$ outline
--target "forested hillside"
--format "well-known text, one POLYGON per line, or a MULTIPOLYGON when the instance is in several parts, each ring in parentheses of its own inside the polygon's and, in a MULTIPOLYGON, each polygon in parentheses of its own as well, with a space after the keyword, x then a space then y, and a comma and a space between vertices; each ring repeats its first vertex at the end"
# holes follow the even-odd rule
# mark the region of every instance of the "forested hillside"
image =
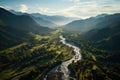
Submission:
POLYGON ((43 35, 50 33, 52 30, 53 32, 53 30, 46 27, 43 27, 37 24, 31 17, 24 15, 15 15, 6 10, 2 8, 0 8, 0 43, 1 47, 0 45, 0 50, 2 50, 9 47, 19 44, 25 41, 27 41, 31 39, 31 36, 29 34, 30 32, 38 34, 45 34, 43 35))
POLYGON ((72 22, 65 25, 64 26, 63 28, 69 31, 74 31, 83 32, 91 30, 95 28, 102 28, 106 26, 112 25, 118 23, 120 23, 120 13, 115 13, 117 14, 106 15, 102 16, 104 15, 99 15, 95 17, 91 17, 86 19, 78 20, 76 20, 72 22))
POLYGON ((104 26, 104 28, 99 28, 91 30, 85 33, 73 32, 65 32, 63 33, 66 37, 69 42, 73 42, 74 43, 81 48, 82 55, 82 59, 79 62, 71 64, 69 67, 70 70, 72 71, 71 76, 73 76, 77 78, 79 80, 112 80, 119 80, 120 78, 120 71, 119 73, 120 67, 119 69, 120 63, 119 65, 120 59, 119 60, 120 52, 120 45, 119 47, 120 39, 120 24, 116 22, 116 24, 112 24, 108 26, 104 26))

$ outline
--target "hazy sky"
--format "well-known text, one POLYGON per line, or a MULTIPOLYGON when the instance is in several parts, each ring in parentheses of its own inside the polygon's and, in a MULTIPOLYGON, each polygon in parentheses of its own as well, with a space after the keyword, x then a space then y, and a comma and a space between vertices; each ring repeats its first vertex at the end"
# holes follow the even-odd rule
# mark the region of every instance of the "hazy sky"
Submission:
POLYGON ((111 14, 114 13, 120 13, 120 0, 0 0, 0 6, 5 8, 8 9, 12 9, 18 11, 32 13, 36 13, 36 12, 38 13, 50 15, 61 15, 71 17, 87 18, 88 17, 98 15, 96 14, 107 13, 111 14))

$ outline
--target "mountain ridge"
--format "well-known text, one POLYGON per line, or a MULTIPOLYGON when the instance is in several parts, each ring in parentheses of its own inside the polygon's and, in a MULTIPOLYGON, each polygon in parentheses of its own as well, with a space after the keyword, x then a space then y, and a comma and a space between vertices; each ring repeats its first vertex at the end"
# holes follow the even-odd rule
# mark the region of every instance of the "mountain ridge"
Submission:
MULTIPOLYGON (((49 28, 55 28, 68 23, 74 20, 79 19, 77 18, 67 17, 58 15, 54 15, 52 16, 51 14, 51 16, 39 13, 26 13, 30 16, 34 19, 34 20, 40 24, 43 24, 42 26, 46 26, 51 27, 49 28), (46 21, 46 25, 45 23, 46 21), (44 23, 42 23, 42 22, 43 22, 44 23), (48 23, 47 24, 47 22, 48 22, 48 23), (54 27, 52 27, 52 26, 53 26, 54 27)), ((8 10, 14 14, 19 15, 27 14, 25 13, 19 12, 12 10, 8 10)))
POLYGON ((4 49, 15 45, 18 44, 22 43, 24 41, 30 40, 31 38, 31 36, 29 34, 30 32, 36 34, 47 34, 51 32, 52 30, 53 32, 53 30, 46 27, 43 27, 36 23, 30 16, 24 15, 17 15, 13 14, 10 12, 2 8, 0 8, 0 14, 1 12, 0 19, 0 37, 1 35, 0 40, 0 49, 4 49))
POLYGON ((108 15, 104 15, 104 17, 99 16, 99 15, 95 17, 91 17, 83 20, 77 20, 67 24, 68 25, 63 26, 63 29, 65 29, 73 31, 82 31, 80 32, 88 31, 95 28, 101 28, 105 26, 107 26, 111 24, 120 22, 120 18, 119 20, 120 16, 120 13, 115 13, 117 14, 108 15))

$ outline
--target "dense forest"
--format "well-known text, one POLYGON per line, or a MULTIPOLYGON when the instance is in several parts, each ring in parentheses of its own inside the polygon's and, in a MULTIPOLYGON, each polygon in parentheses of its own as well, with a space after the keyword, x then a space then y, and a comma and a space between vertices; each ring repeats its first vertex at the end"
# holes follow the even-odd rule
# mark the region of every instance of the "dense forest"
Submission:
POLYGON ((112 80, 119 80, 120 78, 120 71, 119 73, 120 67, 119 69, 120 63, 119 64, 120 60, 119 58, 120 54, 120 48, 118 42, 119 44, 120 38, 120 27, 119 29, 120 24, 119 23, 117 24, 104 27, 106 28, 98 29, 90 30, 90 31, 85 33, 73 32, 64 31, 63 34, 67 38, 68 42, 72 42, 73 43, 81 48, 82 59, 76 63, 69 65, 69 69, 71 70, 71 76, 78 78, 76 79, 79 80, 112 80))

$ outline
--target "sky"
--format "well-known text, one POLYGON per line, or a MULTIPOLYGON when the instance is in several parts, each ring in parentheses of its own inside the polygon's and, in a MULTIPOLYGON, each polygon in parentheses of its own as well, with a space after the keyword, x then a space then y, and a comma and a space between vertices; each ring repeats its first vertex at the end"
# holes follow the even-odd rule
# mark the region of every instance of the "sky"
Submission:
POLYGON ((0 7, 2 7, 9 10, 11 9, 17 11, 28 13, 39 13, 47 15, 59 15, 69 17, 86 18, 93 16, 95 16, 99 14, 108 13, 106 14, 120 13, 120 0, 0 0, 0 7))

